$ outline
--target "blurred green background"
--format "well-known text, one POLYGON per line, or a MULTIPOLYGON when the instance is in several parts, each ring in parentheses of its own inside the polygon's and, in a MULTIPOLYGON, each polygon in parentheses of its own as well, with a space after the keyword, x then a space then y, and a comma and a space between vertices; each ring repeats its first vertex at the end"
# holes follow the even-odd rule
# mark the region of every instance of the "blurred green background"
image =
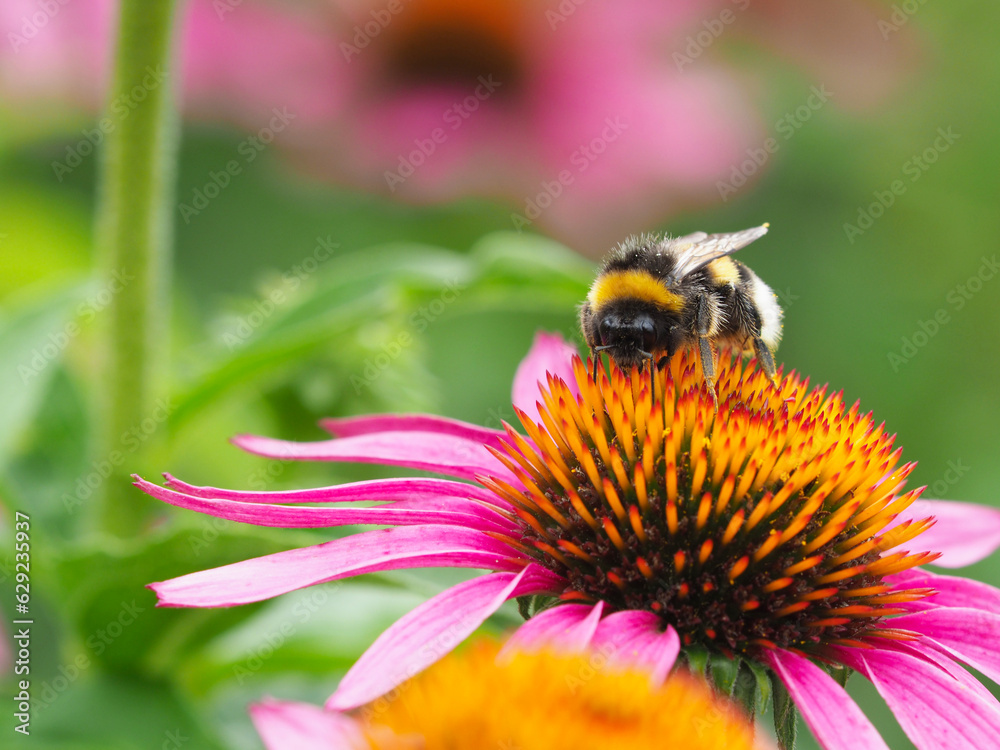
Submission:
MULTIPOLYGON (((101 370, 94 343, 104 284, 94 272, 93 223, 97 159, 88 159, 59 183, 50 166, 93 120, 74 110, 39 120, 9 103, 0 106, 0 495, 5 511, 0 558, 0 610, 8 628, 13 598, 13 511, 29 512, 32 520, 33 686, 43 704, 34 715, 31 748, 259 748, 245 705, 265 695, 322 701, 357 655, 395 618, 460 575, 449 571, 383 575, 305 590, 268 603, 226 611, 156 611, 148 582, 348 533, 344 530, 294 531, 246 527, 148 503, 155 519, 147 536, 117 541, 94 529, 82 480, 96 471, 94 384, 101 370), (50 358, 44 348, 74 321, 81 328, 50 358)), ((128 468, 154 480, 164 470, 196 484, 253 489, 316 486, 400 472, 341 465, 298 465, 246 456, 226 441, 240 431, 304 440, 320 438, 319 417, 370 412, 427 411, 492 426, 513 418, 508 391, 514 371, 537 330, 555 330, 579 342, 574 312, 593 275, 593 262, 538 232, 512 232, 510 203, 473 197, 421 207, 304 178, 275 151, 268 151, 199 216, 176 225, 169 363, 170 416, 127 451, 128 468), (274 289, 285 290, 288 301, 263 314, 274 289), (313 264, 314 249, 332 244, 333 256, 313 264), (459 290, 453 302, 440 303, 448 288, 459 290)), ((778 292, 787 316, 778 360, 858 400, 897 434, 905 459, 920 461, 911 485, 930 485, 925 495, 1000 505, 997 451, 1000 282, 997 278, 1000 104, 1000 58, 995 39, 1000 7, 966 1, 922 5, 906 25, 921 54, 890 96, 862 112, 822 106, 770 158, 751 186, 722 203, 673 216, 658 227, 672 233, 734 230, 770 221, 771 232, 739 256, 778 292), (904 187, 864 232, 858 216, 898 181, 904 187), (925 171, 913 161, 939 139, 939 129, 954 135, 925 171)), ((804 103, 815 80, 776 56, 735 42, 711 50, 739 65, 751 56, 770 84, 760 97, 761 118, 769 128, 804 103)), ((178 167, 178 194, 186 195, 246 137, 232 128, 185 123, 178 167)), ((893 748, 910 747, 874 690, 857 677, 850 688, 893 748)), ((1000 583, 1000 558, 964 571, 986 582, 1000 583)), ((506 609, 491 625, 498 631, 518 618, 506 609)), ((10 710, 3 711, 0 733, 12 737, 10 710)), ((883 4, 875 12, 888 19, 894 6, 883 4)))

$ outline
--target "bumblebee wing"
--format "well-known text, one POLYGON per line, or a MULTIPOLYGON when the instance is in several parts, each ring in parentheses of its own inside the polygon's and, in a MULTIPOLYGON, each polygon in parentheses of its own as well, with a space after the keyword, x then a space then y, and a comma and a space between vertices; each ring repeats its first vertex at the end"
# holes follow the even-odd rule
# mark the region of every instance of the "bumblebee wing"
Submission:
POLYGON ((708 234, 700 232, 670 240, 668 246, 676 257, 676 264, 667 281, 670 286, 689 274, 705 266, 713 260, 736 252, 767 233, 769 225, 765 223, 760 226, 732 233, 708 234))

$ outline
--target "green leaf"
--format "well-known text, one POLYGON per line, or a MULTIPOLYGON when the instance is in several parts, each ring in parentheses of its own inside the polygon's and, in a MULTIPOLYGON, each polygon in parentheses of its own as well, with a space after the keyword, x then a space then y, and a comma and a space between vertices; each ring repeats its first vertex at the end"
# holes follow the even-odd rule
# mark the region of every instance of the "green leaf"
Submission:
POLYGON ((763 712, 771 701, 772 691, 772 682, 769 671, 762 666, 752 661, 746 660, 743 664, 752 673, 755 683, 755 699, 756 709, 755 713, 759 713, 763 712))
POLYGON ((848 681, 854 672, 851 668, 845 666, 828 664, 830 665, 822 665, 834 680, 839 684, 846 689, 848 681))
POLYGON ((755 663, 748 660, 742 660, 732 693, 733 699, 741 705, 751 717, 755 717, 765 712, 771 697, 771 679, 766 669, 755 663))
POLYGON ((719 692, 728 696, 732 696, 741 670, 742 660, 738 657, 727 657, 721 654, 713 653, 710 657, 710 668, 711 676, 719 692))
POLYGON ((81 324, 74 319, 74 308, 84 296, 85 285, 80 284, 64 289, 10 312, 5 319, 0 319, 0 393, 6 394, 0 401, 0 467, 6 463, 17 446, 18 441, 34 417, 65 350, 81 331, 81 324))
MULTIPOLYGON (((167 685, 131 677, 105 674, 95 665, 78 672, 73 680, 63 677, 33 681, 35 708, 32 718, 30 746, 58 750, 89 748, 112 750, 134 750, 142 748, 221 750, 224 746, 199 720, 184 701, 167 685), (69 682, 69 688, 55 689, 69 682)), ((2 727, 6 737, 15 736, 10 728, 2 727)))
POLYGON ((683 652, 687 660, 690 671, 695 674, 707 679, 709 678, 709 666, 710 668, 709 654, 707 650, 698 646, 686 648, 683 652))
POLYGON ((192 515, 164 534, 131 542, 118 542, 104 536, 61 555, 50 549, 45 552, 55 570, 46 570, 46 580, 54 576, 66 617, 74 624, 78 641, 77 650, 109 670, 121 673, 158 676, 175 669, 185 656, 200 649, 207 640, 251 617, 260 605, 214 609, 156 609, 154 594, 146 588, 146 584, 294 547, 297 543, 314 541, 312 537, 285 530, 271 530, 192 515))
POLYGON ((781 750, 794 750, 796 741, 797 723, 798 714, 795 705, 786 689, 779 679, 775 676, 772 680, 774 723, 776 735, 781 750))
POLYGON ((313 586, 270 600, 237 626, 205 643, 196 658, 188 659, 181 677, 195 695, 206 695, 216 687, 234 681, 237 686, 263 691, 270 679, 290 674, 328 680, 332 689, 338 676, 348 669, 372 643, 378 635, 427 598, 418 594, 365 581, 352 581, 313 586))

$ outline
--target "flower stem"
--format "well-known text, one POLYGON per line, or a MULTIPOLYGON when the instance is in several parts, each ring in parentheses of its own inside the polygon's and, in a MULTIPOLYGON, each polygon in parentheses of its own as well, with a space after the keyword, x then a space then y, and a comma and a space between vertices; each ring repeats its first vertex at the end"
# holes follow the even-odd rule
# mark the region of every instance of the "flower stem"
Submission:
POLYGON ((173 193, 178 127, 171 82, 171 40, 174 22, 175 0, 121 0, 117 43, 110 96, 100 128, 108 134, 99 178, 96 233, 103 285, 113 293, 111 303, 102 315, 102 356, 98 381, 99 405, 98 463, 109 466, 112 474, 105 479, 97 521, 103 530, 119 535, 132 535, 140 528, 145 506, 142 495, 131 486, 129 472, 135 470, 133 453, 140 445, 135 429, 147 440, 146 423, 160 425, 155 416, 160 386, 165 383, 161 367, 168 330, 171 229, 169 204, 173 193))

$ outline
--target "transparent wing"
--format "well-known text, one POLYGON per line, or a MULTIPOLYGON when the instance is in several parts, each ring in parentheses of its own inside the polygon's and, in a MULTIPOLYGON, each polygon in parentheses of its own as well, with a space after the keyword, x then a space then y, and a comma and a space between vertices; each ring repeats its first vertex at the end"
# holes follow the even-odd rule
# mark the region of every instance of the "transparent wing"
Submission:
POLYGON ((760 226, 732 233, 707 234, 702 231, 668 241, 668 247, 675 255, 677 259, 676 266, 668 279, 668 283, 672 284, 716 259, 736 252, 767 233, 769 225, 766 223, 760 226))

